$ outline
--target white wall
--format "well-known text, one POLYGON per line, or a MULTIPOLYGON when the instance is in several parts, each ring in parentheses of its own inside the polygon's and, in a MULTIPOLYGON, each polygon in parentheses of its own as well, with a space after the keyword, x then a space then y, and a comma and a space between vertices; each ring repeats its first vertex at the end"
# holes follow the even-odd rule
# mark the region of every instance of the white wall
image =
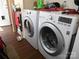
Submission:
MULTIPOLYGON (((73 8, 77 9, 78 7, 74 4, 74 0, 47 0, 50 2, 59 2, 61 4, 64 2, 62 1, 67 1, 67 7, 69 8, 73 8)), ((46 3, 46 0, 44 0, 44 3, 46 3)))

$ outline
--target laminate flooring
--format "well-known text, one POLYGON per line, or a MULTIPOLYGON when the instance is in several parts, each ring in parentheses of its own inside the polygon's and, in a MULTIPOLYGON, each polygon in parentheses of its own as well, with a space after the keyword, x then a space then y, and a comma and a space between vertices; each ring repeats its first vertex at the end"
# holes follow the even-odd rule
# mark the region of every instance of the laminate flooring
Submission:
POLYGON ((39 51, 35 49, 24 39, 20 40, 22 41, 17 41, 16 36, 17 36, 16 32, 13 32, 11 26, 5 26, 7 27, 2 27, 3 29, 3 31, 0 31, 0 35, 3 39, 3 40, 6 44, 7 45, 6 50, 5 50, 8 55, 10 59, 45 59, 40 53, 39 51))

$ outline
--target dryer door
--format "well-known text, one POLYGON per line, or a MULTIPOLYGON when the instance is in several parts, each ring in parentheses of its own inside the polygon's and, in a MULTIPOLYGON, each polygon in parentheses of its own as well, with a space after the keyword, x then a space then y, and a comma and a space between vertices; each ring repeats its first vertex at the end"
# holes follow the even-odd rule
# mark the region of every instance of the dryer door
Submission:
POLYGON ((34 28, 33 23, 31 19, 30 17, 29 19, 28 15, 25 19, 24 23, 24 27, 26 30, 27 34, 29 37, 33 37, 34 33, 34 28))
POLYGON ((45 52, 53 56, 56 56, 60 54, 60 52, 61 54, 63 50, 65 45, 64 39, 61 33, 58 28, 54 25, 50 23, 45 23, 43 24, 42 24, 39 30, 39 37, 42 48, 46 51, 45 52))

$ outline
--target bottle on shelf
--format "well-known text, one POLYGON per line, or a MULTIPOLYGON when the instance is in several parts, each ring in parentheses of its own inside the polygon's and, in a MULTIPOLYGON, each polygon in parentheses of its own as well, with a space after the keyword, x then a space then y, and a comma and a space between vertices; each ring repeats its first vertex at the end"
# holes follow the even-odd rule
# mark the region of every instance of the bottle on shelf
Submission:
POLYGON ((43 8, 43 0, 38 0, 37 3, 37 7, 38 9, 43 8))
POLYGON ((63 1, 62 6, 65 10, 67 6, 67 1, 63 1))

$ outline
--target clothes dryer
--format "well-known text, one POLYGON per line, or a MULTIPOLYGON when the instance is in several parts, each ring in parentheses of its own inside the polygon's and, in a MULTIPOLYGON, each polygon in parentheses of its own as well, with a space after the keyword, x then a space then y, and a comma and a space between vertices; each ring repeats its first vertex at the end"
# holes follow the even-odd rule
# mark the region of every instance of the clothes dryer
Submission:
POLYGON ((38 19, 38 12, 33 10, 24 10, 22 13, 23 18, 22 16, 23 20, 22 23, 23 21, 23 37, 26 38, 26 39, 33 47, 37 49, 37 33, 38 19))

